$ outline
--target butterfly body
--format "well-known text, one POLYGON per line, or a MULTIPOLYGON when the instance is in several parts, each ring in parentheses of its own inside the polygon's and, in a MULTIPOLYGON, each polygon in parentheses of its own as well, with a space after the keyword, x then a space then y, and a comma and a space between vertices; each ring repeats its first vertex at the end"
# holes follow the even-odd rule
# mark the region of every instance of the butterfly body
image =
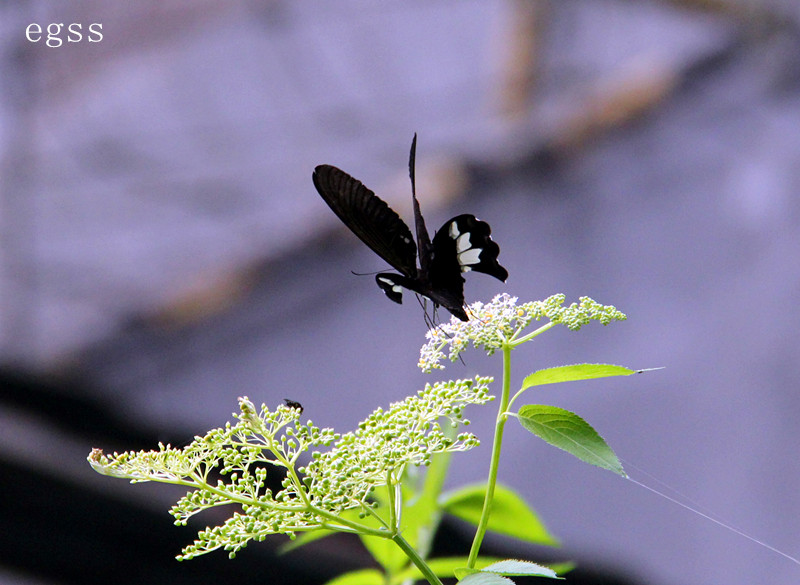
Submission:
POLYGON ((315 168, 312 178, 317 191, 347 227, 400 274, 384 272, 376 274, 376 283, 392 301, 402 303, 402 287, 428 298, 437 306, 442 306, 463 321, 467 321, 463 289, 464 280, 462 273, 472 270, 487 273, 505 282, 508 273, 497 261, 500 247, 490 238, 491 230, 488 224, 466 213, 449 219, 430 239, 416 196, 414 170, 416 142, 416 134, 412 143, 409 163, 416 234, 416 244, 408 226, 388 205, 360 182, 332 165, 321 165, 315 168))
POLYGON ((299 410, 299 412, 301 415, 304 409, 302 405, 298 402, 285 398, 284 397, 284 402, 287 407, 299 410))

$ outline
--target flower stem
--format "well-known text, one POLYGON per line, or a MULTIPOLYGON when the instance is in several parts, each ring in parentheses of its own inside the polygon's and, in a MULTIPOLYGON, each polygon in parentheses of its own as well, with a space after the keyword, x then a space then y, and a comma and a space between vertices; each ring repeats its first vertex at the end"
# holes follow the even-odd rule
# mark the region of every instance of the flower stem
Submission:
POLYGON ((420 571, 425 579, 432 585, 443 585, 441 581, 414 548, 403 538, 401 534, 397 533, 391 539, 397 544, 420 571))
POLYGON ((537 336, 554 327, 556 323, 553 321, 551 321, 538 328, 532 332, 525 335, 519 338, 512 338, 511 340, 513 343, 513 347, 523 344, 537 336))
POLYGON ((502 390, 496 423, 484 502, 480 519, 470 551, 467 566, 474 569, 477 560, 480 548, 488 526, 492 503, 498 474, 499 462, 505 423, 507 419, 506 411, 508 406, 510 393, 510 353, 513 346, 506 344, 502 345, 503 354, 503 373, 502 390))

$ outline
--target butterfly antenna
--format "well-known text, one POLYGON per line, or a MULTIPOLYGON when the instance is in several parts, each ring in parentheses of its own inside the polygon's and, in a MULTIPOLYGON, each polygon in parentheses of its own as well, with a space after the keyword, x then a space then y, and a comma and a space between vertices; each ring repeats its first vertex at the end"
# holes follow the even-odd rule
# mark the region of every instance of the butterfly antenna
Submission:
POLYGON ((376 271, 365 273, 361 273, 350 270, 351 274, 355 275, 356 276, 373 276, 382 271, 376 271))

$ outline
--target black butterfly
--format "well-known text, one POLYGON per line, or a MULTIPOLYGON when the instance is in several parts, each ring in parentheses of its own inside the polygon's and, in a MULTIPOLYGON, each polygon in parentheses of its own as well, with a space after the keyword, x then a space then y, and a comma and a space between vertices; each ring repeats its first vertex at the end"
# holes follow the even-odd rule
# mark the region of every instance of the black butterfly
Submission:
POLYGON ((473 270, 491 275, 502 281, 507 279, 508 271, 498 263, 499 246, 490 238, 491 229, 488 224, 469 214, 459 215, 447 221, 430 240, 415 192, 415 163, 416 133, 411 144, 409 167, 417 241, 415 245, 410 229, 388 205, 360 182, 338 168, 328 165, 317 166, 312 177, 316 189, 329 206, 353 233, 401 274, 381 273, 376 275, 377 284, 391 300, 401 304, 403 287, 432 300, 435 307, 442 306, 464 322, 468 320, 464 300, 462 272, 473 270))

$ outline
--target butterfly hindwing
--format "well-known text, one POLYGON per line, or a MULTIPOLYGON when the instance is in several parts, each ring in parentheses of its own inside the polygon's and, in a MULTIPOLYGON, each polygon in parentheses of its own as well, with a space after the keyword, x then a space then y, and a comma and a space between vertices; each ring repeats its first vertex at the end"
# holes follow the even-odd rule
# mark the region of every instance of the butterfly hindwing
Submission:
POLYGON ((376 275, 376 281, 379 287, 386 295, 389 299, 399 304, 402 304, 402 288, 409 288, 409 284, 413 285, 413 281, 399 275, 388 273, 380 273, 376 275))
POLYGON ((449 274, 457 269, 459 273, 470 271, 476 271, 491 275, 504 282, 508 276, 507 270, 496 261, 499 254, 499 247, 491 238, 491 229, 487 222, 479 220, 474 216, 469 214, 462 214, 447 221, 434 236, 433 243, 434 256, 431 270, 432 274, 441 273, 449 274))
POLYGON ((382 200, 355 178, 331 165, 321 165, 316 167, 312 177, 316 189, 329 206, 350 230, 354 233, 376 253, 406 277, 413 278, 417 275, 417 249, 410 230, 398 215, 382 200))

